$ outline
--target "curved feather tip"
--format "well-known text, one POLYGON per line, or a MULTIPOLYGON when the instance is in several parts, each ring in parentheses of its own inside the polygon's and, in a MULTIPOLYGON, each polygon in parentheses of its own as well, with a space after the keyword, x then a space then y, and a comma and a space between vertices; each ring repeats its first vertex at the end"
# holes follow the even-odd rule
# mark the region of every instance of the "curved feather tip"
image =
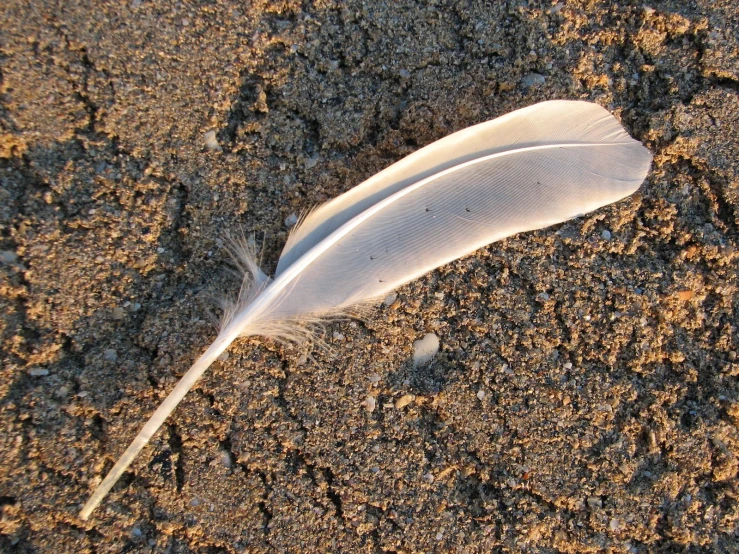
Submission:
POLYGON ((450 135, 418 151, 308 214, 288 239, 272 281, 262 273, 246 245, 236 246, 246 276, 239 299, 228 308, 220 334, 162 403, 93 494, 79 515, 86 519, 189 390, 215 359, 239 336, 258 335, 290 340, 306 336, 304 321, 315 321, 383 296, 394 289, 438 267, 500 239, 524 231, 542 228, 579 216, 630 195, 641 185, 651 165, 650 151, 629 136, 614 117, 599 105, 578 101, 551 101, 537 104, 450 135))

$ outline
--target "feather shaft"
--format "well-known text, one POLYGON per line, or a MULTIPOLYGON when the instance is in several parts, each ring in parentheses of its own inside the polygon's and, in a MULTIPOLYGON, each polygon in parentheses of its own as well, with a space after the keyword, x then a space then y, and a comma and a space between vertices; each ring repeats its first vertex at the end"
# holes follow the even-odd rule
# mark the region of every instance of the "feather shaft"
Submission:
POLYGON ((201 376, 228 347, 238 335, 231 332, 218 337, 191 367, 180 380, 176 386, 156 410, 104 479, 98 486, 80 513, 80 519, 87 520, 91 514, 160 427, 201 376))

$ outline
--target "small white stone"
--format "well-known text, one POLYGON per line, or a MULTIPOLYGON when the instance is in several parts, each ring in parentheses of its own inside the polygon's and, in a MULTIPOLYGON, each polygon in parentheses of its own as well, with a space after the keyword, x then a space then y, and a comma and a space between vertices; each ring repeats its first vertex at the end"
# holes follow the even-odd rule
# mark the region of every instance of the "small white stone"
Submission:
POLYGON ((532 86, 541 85, 545 83, 546 79, 543 75, 536 73, 532 73, 523 77, 521 81, 521 86, 525 89, 532 87, 532 86))
POLYGON ((32 368, 28 370, 29 375, 36 377, 45 376, 49 375, 49 370, 44 368, 32 368))
POLYGON ((601 234, 602 238, 607 241, 609 241, 612 237, 611 232, 608 230, 603 230, 601 234))
POLYGON ((374 396, 368 395, 362 404, 365 408, 365 410, 369 413, 373 413, 376 408, 376 400, 374 396))
POLYGON ((476 397, 481 401, 483 401, 485 399, 486 395, 485 391, 481 389, 477 392, 476 397))
POLYGON ((285 226, 289 228, 293 227, 297 222, 298 218, 297 214, 293 213, 291 213, 284 221, 285 226))
POLYGON ((225 362, 229 359, 229 355, 230 356, 228 351, 224 351, 223 353, 218 356, 217 360, 223 362, 225 362))
POLYGON ((385 306, 389 306, 393 304, 397 299, 397 293, 393 291, 386 296, 383 302, 385 306))
POLYGON ((5 263, 14 263, 17 261, 18 257, 16 253, 12 251, 4 251, 0 252, 0 261, 4 262, 5 263))
POLYGON ((564 7, 564 3, 560 2, 558 2, 558 3, 554 5, 549 9, 550 13, 555 14, 562 10, 564 7))
POLYGON ((227 451, 223 450, 219 452, 219 461, 222 466, 230 469, 232 465, 232 462, 230 454, 227 451))
POLYGON ((212 151, 222 152, 222 148, 218 142, 215 131, 212 130, 205 133, 204 138, 206 147, 212 151))
POLYGON ((320 156, 316 155, 312 157, 305 159, 304 164, 305 169, 310 169, 314 168, 317 164, 319 160, 319 157, 320 156))
POLYGON ((439 339, 434 333, 428 333, 421 339, 414 342, 413 345, 414 350, 413 357, 414 366, 423 365, 431 361, 438 352, 440 344, 439 339))
POLYGON ((566 362, 563 367, 567 370, 571 370, 573 368, 573 364, 570 362, 566 362))

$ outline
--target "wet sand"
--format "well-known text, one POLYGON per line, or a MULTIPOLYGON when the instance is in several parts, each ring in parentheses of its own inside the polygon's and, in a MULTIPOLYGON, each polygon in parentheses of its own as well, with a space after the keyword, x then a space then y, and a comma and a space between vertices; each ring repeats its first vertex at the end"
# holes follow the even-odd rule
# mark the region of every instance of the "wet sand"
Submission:
POLYGON ((732 0, 640 3, 594 2, 387 2, 126 2, 29 3, 12 0, 0 7, 0 460, 0 550, 7 552, 374 552, 736 552, 739 539, 739 334, 737 272, 739 268, 739 12, 732 0), (552 98, 586 99, 606 107, 654 153, 653 169, 637 195, 578 220, 502 241, 416 281, 358 321, 330 324, 320 338, 330 350, 253 339, 238 341, 194 389, 87 523, 77 518, 82 503, 176 381, 215 336, 213 298, 237 290, 223 245, 224 233, 244 231, 263 245, 263 268, 272 274, 294 216, 352 187, 400 158, 455 130, 552 98), (428 365, 413 367, 413 343, 429 332, 440 338, 440 352, 428 365))

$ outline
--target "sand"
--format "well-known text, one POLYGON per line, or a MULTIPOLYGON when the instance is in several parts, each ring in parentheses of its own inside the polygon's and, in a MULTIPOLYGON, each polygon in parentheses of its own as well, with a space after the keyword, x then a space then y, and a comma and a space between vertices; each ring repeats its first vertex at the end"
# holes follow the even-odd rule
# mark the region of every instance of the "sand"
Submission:
POLYGON ((739 13, 733 0, 508 2, 185 2, 136 0, 97 2, 9 2, 0 6, 0 504, 0 549, 4 552, 266 552, 736 552, 739 539, 739 334, 737 272, 739 268, 739 13), (500 242, 410 284, 358 321, 331 324, 320 337, 331 349, 239 340, 192 391, 88 522, 77 517, 81 505, 162 398, 215 335, 213 298, 236 289, 222 242, 225 232, 254 233, 271 273, 296 215, 352 187, 392 162, 451 132, 551 97, 585 99, 604 105, 655 154, 653 169, 637 195, 581 219, 500 242), (430 364, 413 364, 414 343, 430 332, 439 337, 439 352, 430 364))

